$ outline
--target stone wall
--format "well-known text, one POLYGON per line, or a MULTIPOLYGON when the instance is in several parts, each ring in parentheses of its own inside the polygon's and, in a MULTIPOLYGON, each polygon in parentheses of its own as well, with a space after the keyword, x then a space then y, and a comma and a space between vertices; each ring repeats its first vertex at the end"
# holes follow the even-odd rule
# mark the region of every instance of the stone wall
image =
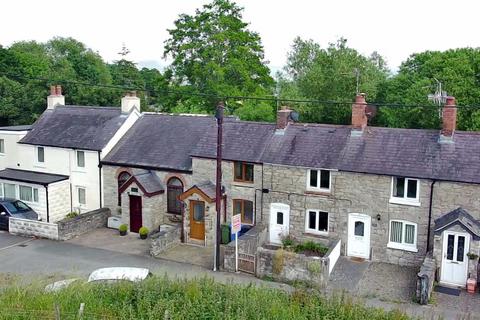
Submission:
MULTIPOLYGON (((240 199, 252 201, 254 205, 255 217, 254 223, 262 223, 261 207, 262 191, 262 165, 256 164, 254 166, 254 182, 250 183, 238 182, 234 181, 234 162, 230 161, 222 161, 222 184, 225 188, 225 193, 227 197, 227 223, 230 223, 231 216, 233 215, 233 199, 240 199)), ((193 178, 193 184, 201 183, 205 181, 210 181, 215 184, 216 170, 216 161, 212 159, 192 158, 193 178)))
POLYGON ((421 265, 419 273, 417 275, 416 294, 417 300, 420 304, 424 305, 428 304, 433 290, 435 280, 436 268, 436 263, 433 257, 432 252, 425 257, 423 264, 421 265))
POLYGON ((93 230, 97 228, 106 227, 108 218, 111 214, 110 209, 106 208, 102 208, 97 210, 91 211, 70 219, 66 218, 58 222, 58 240, 68 240, 93 230))
POLYGON ((36 237, 49 239, 54 240, 59 240, 59 235, 58 228, 57 224, 31 220, 9 217, 9 232, 14 235, 24 236, 29 237, 36 237))
MULTIPOLYGON (((342 251, 345 255, 348 244, 348 217, 350 213, 359 213, 371 216, 371 260, 376 261, 382 261, 402 265, 417 266, 421 265, 427 251, 427 234, 431 180, 420 180, 419 198, 421 203, 417 206, 397 204, 390 202, 392 181, 390 176, 331 171, 331 193, 315 193, 307 191, 307 168, 292 167, 264 164, 264 188, 269 189, 269 193, 264 194, 263 209, 263 220, 268 225, 271 203, 283 203, 290 206, 290 234, 300 240, 311 240, 326 243, 332 239, 341 238, 343 245, 342 251), (417 245, 415 251, 408 251, 386 247, 389 241, 389 228, 391 219, 405 220, 417 224, 417 245), (305 232, 306 213, 310 208, 329 212, 329 226, 328 235, 316 235, 305 232)), ((459 183, 437 182, 434 191, 433 204, 432 230, 434 219, 461 206, 471 213, 476 219, 480 219, 480 198, 474 195, 480 193, 480 186, 459 183)))
POLYGON ((167 250, 174 247, 180 243, 181 227, 180 223, 175 225, 160 225, 160 231, 150 236, 151 241, 150 252, 152 256, 156 257, 167 250))
POLYGON ((259 246, 257 253, 257 258, 256 275, 260 278, 268 277, 272 278, 276 281, 290 283, 299 282, 303 282, 313 287, 324 288, 328 282, 329 274, 329 259, 327 256, 323 257, 310 257, 302 254, 298 254, 281 249, 275 250, 270 250, 259 246))

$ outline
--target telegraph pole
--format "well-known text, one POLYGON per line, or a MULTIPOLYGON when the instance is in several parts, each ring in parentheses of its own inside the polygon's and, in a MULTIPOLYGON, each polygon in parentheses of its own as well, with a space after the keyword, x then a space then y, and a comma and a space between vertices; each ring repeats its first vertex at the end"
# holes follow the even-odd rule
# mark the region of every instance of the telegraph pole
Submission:
POLYGON ((216 117, 217 122, 217 146, 216 169, 216 217, 215 248, 214 271, 219 270, 220 266, 220 237, 221 233, 220 222, 221 216, 222 184, 222 170, 221 166, 222 162, 222 130, 224 111, 224 104, 221 100, 217 106, 215 118, 216 117))

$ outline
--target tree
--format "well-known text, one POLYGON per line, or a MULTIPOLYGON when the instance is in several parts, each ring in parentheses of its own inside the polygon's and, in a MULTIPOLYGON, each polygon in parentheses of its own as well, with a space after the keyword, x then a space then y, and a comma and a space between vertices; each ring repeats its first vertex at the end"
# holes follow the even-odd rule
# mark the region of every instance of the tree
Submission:
POLYGON ((347 47, 347 39, 341 38, 335 43, 331 43, 325 50, 318 44, 311 40, 303 40, 297 37, 294 41, 292 49, 289 53, 285 70, 287 74, 279 78, 280 92, 280 97, 284 99, 302 99, 343 102, 339 104, 320 103, 312 104, 297 104, 292 106, 301 113, 302 121, 308 121, 343 124, 349 123, 351 116, 350 103, 357 92, 366 92, 370 100, 374 100, 377 96, 379 84, 384 82, 389 72, 384 59, 375 51, 370 57, 363 56, 354 49, 347 47))
POLYGON ((165 41, 165 47, 164 56, 173 58, 170 68, 175 86, 186 86, 190 92, 210 94, 211 96, 200 96, 188 98, 189 102, 197 105, 191 108, 200 108, 209 112, 213 112, 217 100, 216 96, 235 96, 260 94, 270 94, 274 82, 264 59, 264 53, 260 37, 257 33, 247 29, 248 24, 242 21, 242 14, 243 8, 228 0, 215 0, 209 4, 204 5, 202 9, 197 9, 194 15, 182 14, 175 22, 175 28, 168 30, 170 38, 165 41))
MULTIPOLYGON (((400 67, 398 74, 386 81, 381 90, 379 100, 386 103, 397 103, 411 105, 420 105, 424 107, 404 108, 380 108, 377 120, 380 124, 390 126, 412 128, 439 128, 440 122, 438 108, 427 101, 428 94, 433 93, 438 81, 442 83, 443 89, 456 98, 458 105, 478 105, 480 101, 480 48, 462 48, 444 51, 428 51, 411 55, 400 67)), ((472 108, 459 108, 457 127, 461 130, 480 130, 480 110, 472 108)))

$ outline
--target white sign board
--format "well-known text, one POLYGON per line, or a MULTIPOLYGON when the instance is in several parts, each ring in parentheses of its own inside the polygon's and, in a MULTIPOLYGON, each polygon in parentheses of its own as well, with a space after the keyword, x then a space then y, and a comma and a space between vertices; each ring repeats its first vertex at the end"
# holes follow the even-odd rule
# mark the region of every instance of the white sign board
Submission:
POLYGON ((241 229, 241 214, 237 214, 232 216, 232 224, 231 233, 234 234, 238 233, 241 229))

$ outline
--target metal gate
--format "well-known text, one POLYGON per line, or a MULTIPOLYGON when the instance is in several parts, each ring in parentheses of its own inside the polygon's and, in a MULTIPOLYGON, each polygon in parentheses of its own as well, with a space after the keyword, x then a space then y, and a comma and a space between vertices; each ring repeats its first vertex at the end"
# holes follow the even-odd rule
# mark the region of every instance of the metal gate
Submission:
POLYGON ((246 272, 246 273, 255 274, 255 266, 256 262, 255 259, 255 255, 240 253, 238 255, 238 267, 239 271, 246 272))

